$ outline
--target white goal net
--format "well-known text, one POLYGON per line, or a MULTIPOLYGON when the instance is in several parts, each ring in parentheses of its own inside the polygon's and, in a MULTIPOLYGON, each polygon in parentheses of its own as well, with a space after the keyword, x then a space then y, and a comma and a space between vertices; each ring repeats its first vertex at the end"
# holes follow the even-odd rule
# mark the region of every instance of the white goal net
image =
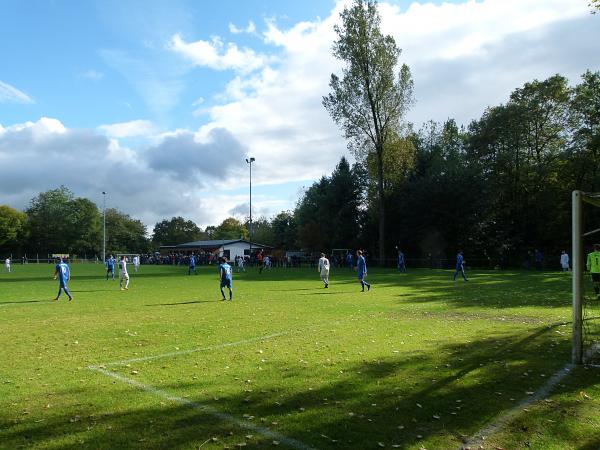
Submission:
POLYGON ((573 338, 572 361, 577 364, 600 365, 600 273, 594 275, 600 265, 600 258, 594 253, 600 243, 600 193, 586 193, 574 190, 572 204, 573 243, 572 254, 573 276, 573 338))

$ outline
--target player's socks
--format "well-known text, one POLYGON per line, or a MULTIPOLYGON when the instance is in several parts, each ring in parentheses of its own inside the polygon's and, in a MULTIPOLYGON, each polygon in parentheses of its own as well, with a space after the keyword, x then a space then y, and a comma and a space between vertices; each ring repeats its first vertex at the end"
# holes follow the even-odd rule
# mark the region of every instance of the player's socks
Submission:
POLYGON ((371 285, 367 283, 365 283, 367 287, 367 290, 370 291, 370 289, 371 285))

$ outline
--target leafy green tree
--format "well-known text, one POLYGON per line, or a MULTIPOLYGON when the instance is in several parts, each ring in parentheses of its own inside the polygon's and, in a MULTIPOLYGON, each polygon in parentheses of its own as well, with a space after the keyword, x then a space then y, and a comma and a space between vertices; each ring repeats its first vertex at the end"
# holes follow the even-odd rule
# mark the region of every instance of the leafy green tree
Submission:
POLYGON ((573 129, 572 143, 573 159, 573 175, 576 188, 595 193, 600 187, 600 72, 588 71, 582 75, 582 82, 574 87, 574 95, 571 104, 571 125, 573 129))
POLYGON ((76 198, 71 201, 71 215, 70 220, 72 232, 70 241, 68 247, 70 253, 74 253, 80 256, 98 254, 100 251, 102 239, 102 217, 97 205, 88 199, 84 198, 76 198))
MULTIPOLYGON (((271 224, 267 218, 263 217, 259 217, 258 219, 254 219, 252 224, 253 232, 252 240, 257 243, 269 245, 273 245, 274 237, 273 229, 271 224)), ((249 222, 244 223, 245 229, 249 229, 249 222)))
POLYGON ((210 225, 205 228, 205 234, 207 239, 215 239, 216 227, 217 226, 210 225))
POLYGON ((0 205, 0 248, 16 248, 19 244, 23 236, 27 219, 27 215, 24 213, 6 205, 0 205))
POLYGON ((215 229, 212 239, 248 239, 248 231, 246 227, 238 220, 231 217, 226 219, 219 225, 215 229))
POLYGON ((329 179, 323 176, 319 181, 314 183, 305 191, 303 196, 296 207, 294 215, 298 224, 298 243, 301 248, 307 250, 322 251, 330 246, 328 244, 330 239, 329 233, 333 231, 328 225, 328 208, 330 204, 327 198, 329 186, 329 179))
POLYGON ((30 205, 26 212, 28 216, 29 250, 36 253, 57 253, 68 252, 72 238, 72 202, 74 198, 73 193, 62 185, 60 188, 47 191, 39 194, 31 200, 30 205))
POLYGON ((590 0, 589 6, 592 8, 592 13, 594 14, 598 11, 600 11, 600 0, 590 0))
POLYGON ((398 60, 401 52, 392 36, 381 34, 381 21, 376 2, 372 0, 354 0, 350 8, 345 8, 341 15, 341 25, 334 27, 338 38, 334 43, 333 55, 347 64, 342 71, 342 78, 332 73, 330 83, 331 93, 323 99, 323 104, 337 124, 341 126, 352 150, 359 159, 372 154, 375 166, 378 216, 379 248, 379 258, 383 261, 385 254, 385 206, 384 191, 385 155, 398 139, 402 129, 404 115, 412 102, 413 82, 408 66, 404 65, 398 71, 398 60))
POLYGON ((106 209, 107 252, 112 253, 145 253, 151 250, 150 242, 147 236, 146 226, 142 222, 127 215, 113 208, 106 209))
POLYGON ((330 177, 323 177, 307 189, 297 206, 294 215, 298 232, 298 244, 305 249, 317 251, 323 251, 335 248, 355 248, 360 233, 361 209, 364 199, 363 179, 358 166, 351 168, 347 160, 342 158, 330 177))
POLYGON ((82 198, 75 198, 73 194, 67 187, 62 187, 44 192, 32 199, 26 213, 28 217, 28 232, 29 236, 27 246, 31 252, 40 253, 68 253, 81 255, 98 253, 101 242, 101 216, 96 205, 88 199, 82 198))
POLYGON ((199 240, 205 236, 202 231, 192 220, 186 220, 182 217, 178 216, 163 220, 155 225, 153 230, 152 241, 155 246, 166 245, 174 245, 199 240))
POLYGON ((282 211, 273 218, 271 222, 271 226, 273 231, 273 245, 277 248, 288 250, 296 249, 297 222, 292 211, 282 211))
POLYGON ((488 197, 489 213, 485 219, 488 234, 502 238, 506 251, 514 261, 525 257, 527 251, 534 247, 546 248, 568 240, 568 231, 569 191, 573 186, 570 181, 567 153, 571 121, 570 108, 572 93, 565 78, 558 74, 542 81, 534 80, 513 91, 507 104, 489 108, 480 120, 473 122, 469 128, 469 151, 471 160, 479 161, 484 179, 488 197))

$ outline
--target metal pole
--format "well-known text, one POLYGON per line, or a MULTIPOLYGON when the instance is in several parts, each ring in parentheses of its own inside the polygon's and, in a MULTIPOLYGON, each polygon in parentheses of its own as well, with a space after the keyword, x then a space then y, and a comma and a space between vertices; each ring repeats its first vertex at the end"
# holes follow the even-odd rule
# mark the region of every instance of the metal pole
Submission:
POLYGON ((253 236, 252 213, 252 164, 255 160, 254 156, 246 159, 246 161, 249 165, 249 203, 250 207, 249 214, 249 226, 250 246, 249 250, 250 254, 250 260, 252 256, 252 240, 253 236))
POLYGON ((106 192, 104 191, 102 192, 103 196, 103 243, 102 260, 102 264, 105 264, 106 258, 106 254, 105 256, 106 250, 106 192))
POLYGON ((573 309, 572 364, 582 364, 583 349, 582 332, 582 281, 583 277, 582 230, 582 191, 572 191, 572 251, 573 265, 572 281, 573 309))

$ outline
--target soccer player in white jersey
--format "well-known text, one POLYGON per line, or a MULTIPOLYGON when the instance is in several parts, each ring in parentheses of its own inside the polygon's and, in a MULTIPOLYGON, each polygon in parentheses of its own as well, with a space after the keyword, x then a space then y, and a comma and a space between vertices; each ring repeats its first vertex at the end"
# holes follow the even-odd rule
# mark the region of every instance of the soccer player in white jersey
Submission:
POLYGON ((569 261, 569 257, 568 253, 564 250, 563 250, 560 257, 560 263, 563 271, 568 272, 570 268, 569 261))
POLYGON ((324 284, 324 288, 328 288, 329 281, 329 277, 330 263, 325 254, 321 252, 321 258, 319 259, 318 266, 318 272, 320 273, 320 277, 322 281, 324 284))
POLYGON ((119 263, 119 273, 120 289, 122 290, 126 290, 128 289, 129 281, 129 276, 127 270, 127 261, 125 256, 121 256, 121 260, 119 263))
POLYGON ((7 272, 10 273, 11 271, 11 262, 10 257, 7 257, 5 261, 5 267, 7 272))
POLYGON ((136 256, 133 257, 134 272, 138 273, 138 269, 140 264, 140 257, 136 255, 136 256))
POLYGON ((237 269, 238 273, 243 272, 241 271, 245 272, 244 261, 244 257, 242 256, 237 256, 237 269))

